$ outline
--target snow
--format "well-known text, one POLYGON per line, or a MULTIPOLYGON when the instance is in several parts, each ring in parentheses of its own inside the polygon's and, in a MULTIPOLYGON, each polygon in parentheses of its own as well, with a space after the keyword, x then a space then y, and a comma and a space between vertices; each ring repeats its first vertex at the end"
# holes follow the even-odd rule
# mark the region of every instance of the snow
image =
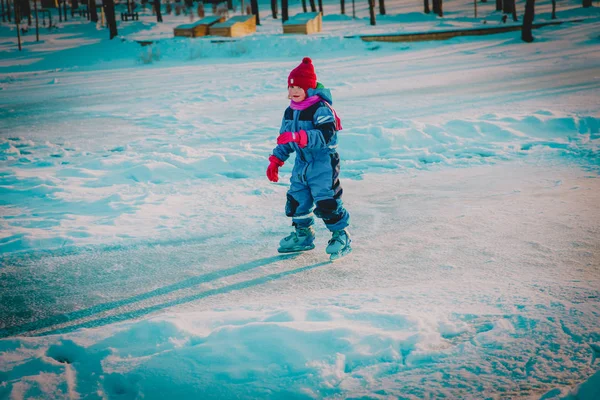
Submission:
MULTIPOLYGON (((535 29, 533 44, 522 43, 518 32, 411 43, 366 43, 347 35, 410 32, 500 24, 494 2, 478 3, 478 19, 472 17, 472 2, 447 1, 444 19, 421 13, 422 3, 388 3, 388 15, 369 27, 366 5, 357 3, 357 19, 339 15, 339 2, 325 2, 324 32, 314 36, 281 36, 281 24, 268 16, 269 2, 261 2, 261 24, 256 34, 232 41, 214 42, 214 38, 173 38, 172 27, 189 22, 189 17, 168 15, 160 26, 146 9, 138 22, 119 22, 119 37, 108 42, 108 32, 76 17, 50 31, 43 27, 39 44, 32 29, 24 37, 24 50, 18 53, 13 26, 0 24, 0 370, 0 398, 195 398, 504 398, 595 399, 599 397, 600 311, 600 152, 600 15, 597 8, 583 10, 575 0, 558 6, 559 19, 585 18, 585 21, 535 29), (264 171, 286 103, 285 78, 304 56, 312 56, 321 82, 331 89, 345 129, 339 135, 344 201, 350 213, 354 253, 332 265, 323 250, 330 235, 318 220, 316 250, 304 254, 278 255, 276 244, 291 229, 283 211, 292 160, 281 169, 279 184, 268 183, 264 171)), ((536 22, 549 20, 550 1, 536 3, 536 22)), ((301 10, 300 2, 291 5, 290 16, 301 10)))

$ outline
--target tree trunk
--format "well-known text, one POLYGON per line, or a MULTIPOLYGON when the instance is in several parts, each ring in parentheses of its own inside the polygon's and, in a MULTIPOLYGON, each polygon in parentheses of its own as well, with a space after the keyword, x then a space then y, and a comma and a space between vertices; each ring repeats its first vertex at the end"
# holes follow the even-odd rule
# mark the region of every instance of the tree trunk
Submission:
POLYGON ((438 15, 441 17, 443 17, 443 0, 439 0, 439 11, 438 15))
POLYGON ((29 1, 30 0, 20 0, 20 4, 19 6, 21 18, 23 18, 27 17, 28 21, 28 25, 31 26, 31 7, 29 1))
POLYGON ((369 2, 370 21, 370 25, 374 26, 375 24, 376 26, 375 12, 374 7, 375 9, 375 0, 368 0, 369 2))
POLYGON ((583 8, 587 8, 592 7, 592 0, 583 0, 582 3, 583 8))
POLYGON ((278 13, 278 4, 277 0, 271 0, 271 4, 272 16, 273 19, 277 19, 278 13))
POLYGON ((281 0, 282 16, 282 23, 286 22, 289 18, 288 11, 288 0, 281 0))
POLYGON ((502 11, 502 8, 503 0, 496 0, 496 11, 502 11))
POLYGON ((345 15, 345 0, 340 0, 340 4, 341 12, 342 15, 345 15))
POLYGON ((503 0, 503 13, 507 14, 511 14, 512 12, 512 8, 513 0, 503 0))
POLYGON ((523 19, 522 34, 522 40, 528 43, 534 42, 534 38, 532 35, 532 26, 534 18, 534 8, 535 0, 526 0, 525 11, 523 19))
POLYGON ((91 22, 97 23, 98 21, 98 16, 96 6, 96 0, 89 0, 88 7, 90 19, 91 22))
POLYGON ((315 2, 315 0, 310 0, 311 12, 316 12, 317 10, 315 2))
POLYGON ((38 13, 37 0, 34 0, 35 19, 36 23, 36 42, 39 42, 39 22, 38 13))
POLYGON ((323 7, 322 0, 318 0, 318 5, 319 11, 323 16, 323 7))
POLYGON ((302 2, 303 12, 306 13, 307 11, 307 5, 306 0, 302 0, 302 2))
POLYGON ((513 21, 516 22, 518 21, 517 10, 516 4, 516 0, 511 0, 512 2, 512 11, 513 21))
POLYGON ((162 23, 163 21, 161 10, 161 1, 159 0, 154 0, 154 2, 153 2, 155 10, 157 21, 158 22, 162 23))
POLYGON ((233 0, 227 0, 227 6, 228 10, 233 10, 233 0))
POLYGON ((552 0, 552 17, 550 18, 554 19, 558 18, 556 16, 556 0, 552 0))
POLYGON ((20 6, 18 2, 15 2, 13 6, 14 10, 14 14, 16 26, 17 35, 18 39, 18 48, 20 52, 22 49, 20 32, 20 28, 19 25, 21 20, 20 9, 19 11, 20 6))
POLYGON ((431 11, 429 5, 429 0, 424 0, 424 13, 429 14, 431 11))
POLYGON ((384 1, 386 0, 379 0, 379 3, 380 15, 386 15, 386 11, 384 1))
POLYGON ((260 25, 260 21, 258 4, 258 0, 251 0, 251 10, 253 15, 255 15, 256 21, 256 25, 260 25))
POLYGON ((433 12, 438 15, 438 16, 443 17, 443 5, 442 0, 432 0, 433 8, 433 12))
POLYGON ((118 35, 116 24, 115 7, 114 0, 103 0, 103 5, 104 13, 106 17, 108 26, 110 31, 110 38, 111 40, 118 35))

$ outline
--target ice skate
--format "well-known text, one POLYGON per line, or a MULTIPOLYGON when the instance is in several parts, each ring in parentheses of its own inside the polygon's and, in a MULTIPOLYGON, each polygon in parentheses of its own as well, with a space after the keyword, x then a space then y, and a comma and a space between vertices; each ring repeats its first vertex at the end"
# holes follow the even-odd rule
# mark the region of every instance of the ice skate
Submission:
POLYGON ((352 251, 351 245, 351 240, 349 235, 346 230, 340 230, 338 231, 334 231, 326 249, 326 253, 330 255, 330 260, 334 261, 346 255, 352 251))
POLYGON ((310 226, 306 228, 298 228, 280 241, 280 246, 277 251, 281 253, 300 252, 314 249, 315 245, 314 246, 315 233, 313 228, 310 226))

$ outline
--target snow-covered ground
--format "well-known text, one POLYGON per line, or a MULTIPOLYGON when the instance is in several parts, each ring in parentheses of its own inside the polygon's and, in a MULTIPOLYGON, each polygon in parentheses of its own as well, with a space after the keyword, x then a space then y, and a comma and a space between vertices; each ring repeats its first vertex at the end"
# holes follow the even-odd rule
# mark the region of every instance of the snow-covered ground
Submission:
MULTIPOLYGON (((480 26, 482 17, 498 24, 493 2, 479 3, 480 19, 472 19, 472 3, 447 1, 444 19, 420 15, 422 4, 388 4, 388 16, 373 28, 361 3, 357 21, 337 15, 339 3, 327 2, 323 34, 309 37, 279 35, 280 23, 267 17, 268 2, 261 6, 263 24, 254 35, 228 43, 172 38, 172 28, 188 18, 168 16, 159 27, 146 12, 138 23, 119 22, 119 39, 107 41, 108 32, 76 18, 43 35, 39 44, 27 33, 23 52, 16 51, 14 31, 0 24, 0 280, 0 398, 307 398, 600 398, 600 300, 600 12, 580 9, 578 1, 559 5, 559 18, 586 17, 588 21, 534 30, 535 43, 523 44, 517 32, 436 42, 381 44, 342 37, 360 33, 414 31, 480 26), (302 255, 278 255, 277 242, 291 230, 283 211, 291 161, 283 167, 279 184, 269 183, 264 173, 286 103, 285 77, 304 55, 313 58, 320 80, 331 89, 345 129, 339 135, 345 203, 352 216, 353 254, 331 265, 324 251, 329 234, 318 220, 316 250, 302 255), (135 40, 154 40, 143 48, 135 40)), ((549 2, 540 2, 537 20, 549 19, 549 2)))

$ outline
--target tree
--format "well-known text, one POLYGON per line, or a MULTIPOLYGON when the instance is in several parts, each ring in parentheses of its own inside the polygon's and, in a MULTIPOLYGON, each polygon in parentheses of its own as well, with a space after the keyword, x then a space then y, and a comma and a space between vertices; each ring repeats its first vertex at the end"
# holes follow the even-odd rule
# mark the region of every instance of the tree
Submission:
POLYGON ((438 15, 438 16, 443 17, 443 13, 442 0, 432 0, 433 8, 433 12, 438 15))
POLYGON ((386 15, 386 11, 384 1, 386 0, 379 0, 380 15, 386 15))
POLYGON ((252 14, 255 15, 257 25, 260 25, 260 20, 259 13, 258 4, 257 0, 251 0, 251 6, 252 14))
POLYGON ((153 0, 154 8, 156 13, 157 21, 158 22, 162 23, 163 21, 161 10, 161 1, 159 0, 153 0))
POLYGON ((317 10, 315 2, 315 0, 310 0, 311 12, 316 12, 317 10))
POLYGON ((512 11, 513 21, 516 22, 518 21, 517 10, 516 4, 516 0, 511 0, 512 2, 512 11))
POLYGON ((429 0, 424 0, 424 13, 429 14, 431 11, 429 5, 429 0))
POLYGON ((282 10, 282 23, 286 22, 289 18, 288 11, 288 0, 281 0, 282 10))
POLYGON ((96 0, 89 0, 88 7, 89 11, 90 21, 96 23, 98 22, 98 15, 96 5, 96 0))
POLYGON ((369 2, 370 21, 370 25, 376 25, 375 12, 374 7, 375 9, 375 0, 368 0, 369 2))
POLYGON ((496 0, 496 11, 501 11, 503 6, 503 0, 496 0))
POLYGON ((583 8, 588 8, 592 6, 592 0, 582 0, 582 4, 583 8))
POLYGON ((522 40, 528 43, 534 42, 534 38, 532 35, 532 28, 534 17, 534 10, 535 0, 526 0, 525 11, 523 19, 522 34, 522 40))
POLYGON ((111 40, 118 35, 116 24, 115 11, 115 7, 114 0, 103 0, 103 7, 110 33, 110 38, 111 40))
POLYGON ((277 19, 278 11, 278 4, 277 0, 271 0, 271 4, 272 16, 273 19, 277 19))
POLYGON ((556 16, 556 0, 552 0, 552 17, 550 18, 554 19, 558 18, 556 16))
POLYGON ((341 12, 342 15, 345 15, 345 0, 340 0, 340 4, 341 12))
POLYGON ((302 2, 303 12, 306 13, 307 11, 307 5, 306 0, 302 0, 302 2))
POLYGON ((318 4, 319 10, 320 13, 323 14, 323 7, 322 0, 318 0, 318 4))
POLYGON ((28 21, 28 24, 30 27, 32 22, 31 17, 31 6, 29 0, 20 0, 20 6, 19 4, 21 18, 27 17, 28 21))
POLYGON ((503 10, 502 8, 503 13, 507 14, 511 14, 513 11, 513 0, 503 0, 503 10))

